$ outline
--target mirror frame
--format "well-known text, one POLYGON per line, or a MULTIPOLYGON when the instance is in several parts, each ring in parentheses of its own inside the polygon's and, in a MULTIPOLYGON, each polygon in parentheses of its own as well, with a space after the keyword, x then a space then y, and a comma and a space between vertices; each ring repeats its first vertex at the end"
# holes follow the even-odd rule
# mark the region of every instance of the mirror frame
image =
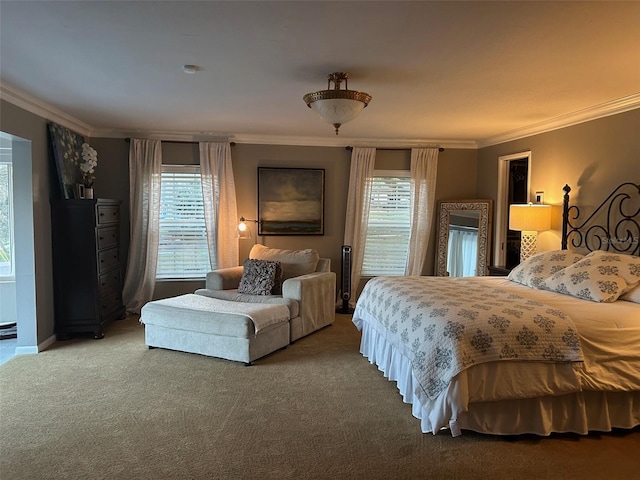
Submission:
POLYGON ((484 276, 488 274, 488 268, 490 256, 493 203, 493 199, 473 199, 471 200, 441 201, 438 204, 438 232, 436 253, 435 270, 434 275, 439 276, 447 276, 447 255, 449 231, 450 217, 451 212, 460 210, 479 211, 478 242, 478 255, 476 268, 477 276, 484 276))

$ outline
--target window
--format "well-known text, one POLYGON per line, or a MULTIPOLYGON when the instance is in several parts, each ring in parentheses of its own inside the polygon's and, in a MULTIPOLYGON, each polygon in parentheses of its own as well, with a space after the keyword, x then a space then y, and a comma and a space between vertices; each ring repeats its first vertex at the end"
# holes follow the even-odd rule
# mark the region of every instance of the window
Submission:
POLYGON ((451 277, 470 277, 477 276, 478 242, 478 228, 454 225, 450 225, 447 254, 447 269, 451 277))
POLYGON ((156 279, 179 279, 204 278, 211 267, 209 260, 208 248, 204 216, 203 199, 199 166, 184 166, 162 165, 159 231, 159 246, 156 279))
POLYGON ((15 272, 13 228, 13 209, 12 178, 11 147, 7 148, 2 148, 0 159, 0 279, 12 280, 15 276, 15 272))
POLYGON ((372 180, 371 197, 368 225, 368 231, 365 246, 362 272, 362 276, 393 275, 404 275, 408 254, 411 222, 410 171, 374 171, 374 176, 372 180))

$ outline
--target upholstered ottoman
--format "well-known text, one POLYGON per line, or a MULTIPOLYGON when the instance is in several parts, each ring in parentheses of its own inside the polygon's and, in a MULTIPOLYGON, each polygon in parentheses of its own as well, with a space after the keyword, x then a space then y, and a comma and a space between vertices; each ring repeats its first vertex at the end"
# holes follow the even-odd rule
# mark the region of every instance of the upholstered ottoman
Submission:
POLYGON ((276 350, 287 346, 290 340, 289 309, 284 305, 258 304, 222 300, 194 294, 187 294, 181 296, 149 302, 141 310, 140 320, 145 326, 145 344, 151 348, 157 347, 222 358, 247 364, 276 350))

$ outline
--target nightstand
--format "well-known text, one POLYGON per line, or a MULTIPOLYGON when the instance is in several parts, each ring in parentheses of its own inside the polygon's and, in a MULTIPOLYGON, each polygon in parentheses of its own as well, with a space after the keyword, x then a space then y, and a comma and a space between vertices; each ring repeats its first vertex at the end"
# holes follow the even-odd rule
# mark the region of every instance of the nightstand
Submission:
POLYGON ((488 266, 489 275, 492 276, 506 276, 509 274, 512 269, 504 266, 488 266))

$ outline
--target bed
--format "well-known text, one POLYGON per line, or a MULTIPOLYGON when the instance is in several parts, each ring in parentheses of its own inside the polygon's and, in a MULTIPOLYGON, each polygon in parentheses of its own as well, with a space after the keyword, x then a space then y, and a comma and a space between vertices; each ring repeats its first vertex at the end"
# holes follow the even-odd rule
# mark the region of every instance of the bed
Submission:
POLYGON ((561 249, 534 255, 512 270, 508 277, 375 277, 367 283, 357 302, 352 321, 362 333, 360 352, 391 381, 395 381, 404 401, 411 404, 413 415, 419 419, 422 431, 436 433, 448 428, 454 437, 467 430, 496 435, 582 433, 640 426, 640 185, 625 183, 616 188, 584 221, 577 206, 570 205, 569 186, 565 186, 561 249))

